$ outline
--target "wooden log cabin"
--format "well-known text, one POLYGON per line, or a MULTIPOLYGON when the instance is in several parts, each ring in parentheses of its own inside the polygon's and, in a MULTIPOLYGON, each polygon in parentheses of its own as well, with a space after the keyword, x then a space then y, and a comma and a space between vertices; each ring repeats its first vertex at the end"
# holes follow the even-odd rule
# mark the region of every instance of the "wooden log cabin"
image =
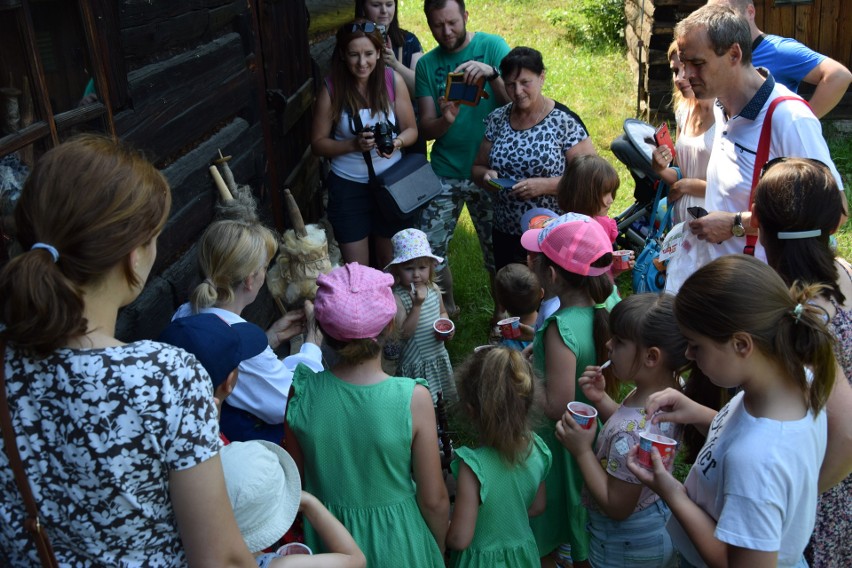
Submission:
MULTIPOLYGON (((705 4, 707 0, 625 0, 625 13, 627 21, 625 36, 628 49, 628 59, 637 82, 637 116, 653 120, 670 118, 671 80, 666 53, 672 39, 675 24, 697 8, 705 4)), ((845 0, 754 0, 757 27, 764 32, 797 39, 814 50, 831 57, 852 70, 852 2, 845 0)), ((852 93, 848 91, 843 100, 826 118, 830 120, 852 119, 852 93)), ((813 90, 812 86, 801 84, 800 93, 807 99, 813 90)))
MULTIPOLYGON (((171 182, 174 206, 158 244, 158 259, 141 297, 120 313, 117 332, 123 341, 156 337, 199 279, 196 258, 198 238, 213 218, 217 195, 207 170, 220 151, 233 157, 229 163, 237 182, 252 185, 263 220, 282 231, 288 223, 283 206, 283 188, 291 188, 307 221, 315 221, 322 213, 318 160, 311 156, 309 142, 312 104, 319 74, 317 62, 328 58, 335 28, 353 16, 353 2, 346 0, 0 0, 0 198, 6 201, 0 225, 4 232, 0 247, 0 263, 5 262, 14 244, 10 203, 33 161, 48 149, 80 131, 98 131, 118 137, 143 150, 171 182)), ((268 325, 277 314, 266 292, 243 315, 262 326, 268 325)))

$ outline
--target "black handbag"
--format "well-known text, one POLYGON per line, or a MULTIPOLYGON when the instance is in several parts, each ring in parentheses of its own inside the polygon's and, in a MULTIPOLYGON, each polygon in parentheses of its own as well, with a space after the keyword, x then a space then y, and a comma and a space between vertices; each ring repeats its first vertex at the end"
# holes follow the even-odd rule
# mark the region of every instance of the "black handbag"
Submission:
MULTIPOLYGON (((375 174, 370 152, 364 152, 363 156, 367 165, 370 180, 369 184, 375 193, 378 206, 383 216, 400 221, 407 221, 413 218, 425 204, 441 192, 442 184, 432 169, 431 165, 423 154, 403 154, 400 161, 379 176, 375 174)), ((359 132, 364 129, 356 113, 354 119, 359 132)))

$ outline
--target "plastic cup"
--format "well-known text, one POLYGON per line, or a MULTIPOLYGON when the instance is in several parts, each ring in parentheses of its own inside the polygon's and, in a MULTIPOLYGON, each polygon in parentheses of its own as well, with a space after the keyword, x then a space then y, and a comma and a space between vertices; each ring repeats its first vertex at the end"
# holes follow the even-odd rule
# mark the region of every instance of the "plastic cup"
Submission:
POLYGON ((622 250, 613 251, 613 260, 612 265, 613 269, 620 270, 625 270, 629 269, 629 263, 630 251, 622 250))
POLYGON ((652 447, 656 447, 661 456, 664 465, 667 470, 671 470, 673 464, 677 446, 677 441, 668 437, 652 433, 642 432, 640 435, 640 441, 636 456, 638 463, 647 469, 652 470, 652 447))
POLYGON ((567 409, 580 427, 586 430, 591 429, 596 424, 596 420, 598 413, 595 408, 587 404, 575 401, 568 404, 567 409))
POLYGON ((508 339, 518 339, 521 335, 519 317, 512 317, 501 320, 497 324, 500 330, 502 337, 508 339))
POLYGON ((440 318, 434 322, 433 327, 437 338, 442 341, 447 341, 450 337, 454 330, 455 324, 450 319, 444 318, 440 318))
POLYGON ((302 543, 294 542, 281 546, 276 552, 279 556, 296 555, 302 554, 303 555, 312 555, 312 550, 306 545, 302 543))

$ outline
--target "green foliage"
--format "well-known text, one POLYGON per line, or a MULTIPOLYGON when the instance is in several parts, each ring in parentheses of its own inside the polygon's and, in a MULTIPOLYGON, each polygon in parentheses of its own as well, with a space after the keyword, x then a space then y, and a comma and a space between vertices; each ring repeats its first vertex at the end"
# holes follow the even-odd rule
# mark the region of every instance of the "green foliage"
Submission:
POLYGON ((624 11, 624 0, 573 0, 567 8, 551 10, 546 13, 547 20, 554 26, 563 28, 567 39, 575 45, 584 47, 593 51, 603 49, 615 47, 622 47, 626 21, 624 11))

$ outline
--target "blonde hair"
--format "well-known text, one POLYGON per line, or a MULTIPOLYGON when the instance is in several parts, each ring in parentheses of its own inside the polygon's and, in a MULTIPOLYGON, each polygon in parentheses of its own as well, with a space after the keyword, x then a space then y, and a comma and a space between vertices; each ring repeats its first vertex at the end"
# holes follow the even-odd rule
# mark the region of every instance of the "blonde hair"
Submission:
POLYGON ((440 292, 440 289, 437 285, 436 280, 436 269, 437 261, 430 257, 426 256, 417 257, 404 262, 388 265, 388 271, 395 279, 395 284, 399 284, 401 277, 401 267, 409 263, 422 259, 427 259, 430 268, 427 286, 431 287, 440 292))
POLYGON ((481 349, 468 357, 456 371, 455 376, 461 407, 469 410, 481 443, 496 450, 508 464, 519 464, 529 455, 532 432, 529 417, 536 395, 536 382, 530 362, 518 351, 505 347, 495 346, 481 349))
POLYGON ((213 306, 217 303, 227 303, 233 300, 235 288, 245 279, 265 266, 277 253, 278 243, 273 231, 260 224, 234 220, 222 220, 212 223, 204 233, 199 244, 199 264, 205 280, 195 288, 189 298, 194 311, 213 306))

